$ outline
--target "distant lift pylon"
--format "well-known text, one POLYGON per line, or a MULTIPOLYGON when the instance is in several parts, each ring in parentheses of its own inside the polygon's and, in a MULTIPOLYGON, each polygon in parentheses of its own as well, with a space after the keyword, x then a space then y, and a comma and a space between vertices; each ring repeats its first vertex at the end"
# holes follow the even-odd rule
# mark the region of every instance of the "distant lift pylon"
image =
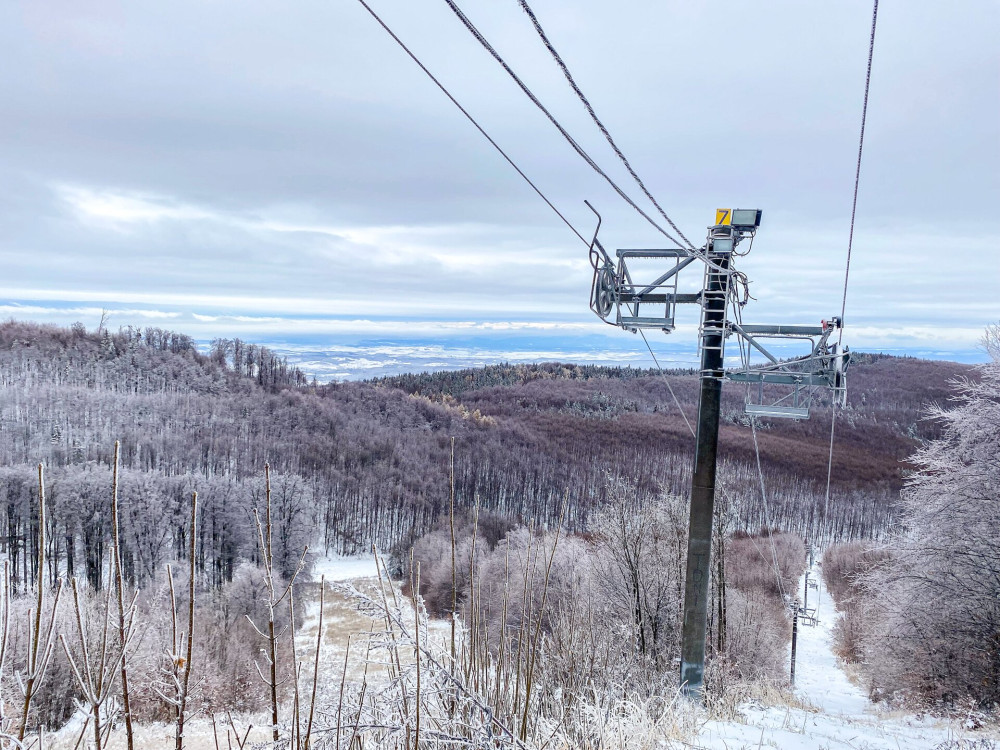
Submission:
POLYGON ((717 209, 715 225, 709 227, 705 245, 699 249, 618 249, 613 259, 594 236, 589 253, 594 272, 589 307, 605 322, 633 332, 643 329, 674 331, 678 304, 696 304, 701 306, 699 337, 701 387, 690 512, 681 660, 681 686, 686 695, 701 698, 703 694, 705 653, 721 389, 723 379, 746 384, 745 412, 753 419, 760 417, 806 419, 818 390, 829 392, 834 407, 846 404, 846 374, 850 360, 849 350, 829 341, 832 333, 843 325, 838 316, 817 325, 753 325, 741 323, 741 310, 748 298, 746 277, 733 267, 740 243, 755 236, 763 213, 756 209, 717 209), (705 274, 700 292, 682 293, 677 285, 680 272, 699 259, 705 274), (774 340, 808 345, 808 353, 781 360, 764 344, 774 340), (725 367, 725 341, 734 337, 740 342, 740 366, 725 367), (729 309, 734 310, 734 320, 729 320, 729 309))

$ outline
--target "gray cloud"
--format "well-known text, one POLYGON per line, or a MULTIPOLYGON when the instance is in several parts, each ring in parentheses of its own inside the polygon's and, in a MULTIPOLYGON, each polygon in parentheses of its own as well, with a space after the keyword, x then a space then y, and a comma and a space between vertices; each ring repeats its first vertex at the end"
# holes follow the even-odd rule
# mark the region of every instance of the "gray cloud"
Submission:
MULTIPOLYGON (((585 301, 590 282, 581 245, 355 3, 35 3, 0 7, 0 41, 8 63, 0 71, 0 260, 7 270, 0 303, 98 303, 126 310, 168 311, 206 336, 251 326, 216 314, 258 319, 258 334, 281 335, 269 315, 294 334, 302 316, 348 319, 590 322, 585 301)), ((716 205, 756 205, 765 209, 764 226, 744 266, 755 282, 750 318, 811 321, 839 310, 871 4, 867 3, 600 3, 537 2, 535 9, 595 105, 661 201, 693 240, 701 237, 716 205)), ((972 352, 973 332, 1000 318, 997 266, 989 260, 1000 238, 991 214, 1000 197, 1000 98, 995 95, 999 59, 995 5, 983 0, 952 6, 922 2, 881 8, 848 313, 855 339, 876 346, 942 344, 947 352, 972 352)), ((594 221, 581 201, 589 197, 606 217, 602 236, 608 246, 659 245, 663 239, 629 210, 576 156, 440 3, 387 0, 375 6, 586 235, 594 221)), ((540 45, 516 2, 469 1, 468 13, 585 147, 625 184, 621 171, 540 45)), ((489 351, 493 331, 478 333, 489 351)))

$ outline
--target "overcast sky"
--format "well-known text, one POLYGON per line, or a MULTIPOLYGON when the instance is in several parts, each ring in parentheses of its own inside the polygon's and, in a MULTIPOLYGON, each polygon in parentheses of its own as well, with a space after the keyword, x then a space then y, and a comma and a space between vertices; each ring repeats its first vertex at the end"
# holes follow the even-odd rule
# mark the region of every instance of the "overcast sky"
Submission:
MULTIPOLYGON (((161 325, 204 339, 235 335, 287 348, 325 377, 514 359, 649 362, 641 339, 602 324, 587 309, 590 275, 585 248, 354 0, 278 2, 6 2, 0 8, 0 262, 0 316, 95 326, 105 308, 113 325, 161 325)), ((717 207, 760 207, 765 215, 751 254, 739 262, 753 282, 748 322, 814 323, 840 309, 871 14, 870 2, 617 2, 536 0, 532 7, 592 103, 661 204, 698 245, 717 207)), ((1000 228, 1000 2, 881 2, 845 335, 852 347, 974 360, 984 325, 1000 320, 1000 228)), ((460 24, 442 0, 373 0, 372 5, 585 236, 594 230, 586 198, 604 215, 601 237, 606 247, 664 246, 662 239, 591 171, 460 24)), ((639 196, 542 46, 516 0, 463 0, 463 9, 581 144, 633 195, 639 196)), ((676 333, 652 341, 667 362, 692 356, 696 318, 692 312, 676 333)), ((685 284, 701 282, 693 265, 685 284)))

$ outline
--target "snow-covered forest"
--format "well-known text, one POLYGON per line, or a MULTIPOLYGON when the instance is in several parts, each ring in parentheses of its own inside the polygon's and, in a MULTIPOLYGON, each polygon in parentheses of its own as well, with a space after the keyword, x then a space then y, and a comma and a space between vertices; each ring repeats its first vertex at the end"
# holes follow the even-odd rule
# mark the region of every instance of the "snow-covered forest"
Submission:
MULTIPOLYGON (((187 336, 156 329, 89 332, 10 322, 0 325, 0 550, 4 554, 0 675, 4 737, 40 744, 47 730, 68 746, 142 747, 143 728, 160 725, 173 746, 245 745, 272 742, 294 747, 473 747, 650 747, 697 734, 699 726, 677 703, 676 680, 685 561, 690 439, 659 372, 561 365, 513 366, 319 386, 266 347, 222 339, 201 353, 187 336), (333 583, 341 555, 370 554, 381 551, 361 581, 333 583)), ((759 427, 763 475, 758 476, 737 394, 726 396, 709 625, 708 708, 716 718, 734 717, 745 701, 788 701, 790 608, 809 562, 808 545, 827 547, 822 573, 842 615, 834 631, 837 654, 854 668, 857 682, 883 705, 972 711, 984 722, 997 694, 1000 569, 994 564, 1000 418, 1000 352, 991 338, 992 364, 979 367, 868 355, 858 356, 850 400, 839 421, 828 517, 823 516, 829 422, 821 408, 810 421, 759 427)), ((684 408, 693 411, 697 378, 691 373, 667 373, 684 408)))
MULTIPOLYGON (((100 587, 101 546, 108 527, 106 500, 114 441, 121 441, 121 488, 133 501, 122 507, 128 574, 141 584, 185 549, 186 499, 194 489, 203 495, 202 565, 213 586, 230 580, 239 562, 252 557, 254 542, 246 513, 262 492, 264 464, 270 462, 280 527, 278 555, 285 573, 304 543, 347 554, 366 551, 373 542, 383 549, 403 549, 442 518, 449 503, 450 437, 456 437, 455 478, 457 507, 470 510, 478 496, 482 509, 509 517, 554 524, 568 492, 565 525, 579 531, 607 498, 607 475, 627 477, 642 490, 684 496, 689 480, 689 436, 664 382, 653 372, 550 365, 506 367, 368 383, 306 385, 304 376, 265 349, 237 341, 219 341, 203 356, 189 338, 155 329, 91 332, 8 323, 0 325, 0 453, 4 474, 4 539, 29 539, 35 464, 46 463, 50 488, 51 577, 62 568, 100 587)), ((946 402, 948 379, 971 371, 967 366, 871 356, 855 366, 853 397, 841 427, 831 483, 837 496, 827 528, 836 539, 879 537, 892 519, 904 469, 899 462, 940 428, 921 419, 924 404, 946 402)), ((816 526, 826 479, 828 421, 819 409, 814 419, 760 432, 761 452, 775 525, 806 537, 816 526)), ((722 476, 736 502, 734 529, 758 531, 767 524, 758 491, 753 453, 737 393, 728 398, 722 434, 722 476)), ((693 415, 696 378, 672 373, 677 395, 693 415)), ((16 588, 30 577, 28 554, 12 546, 12 580, 16 588)))

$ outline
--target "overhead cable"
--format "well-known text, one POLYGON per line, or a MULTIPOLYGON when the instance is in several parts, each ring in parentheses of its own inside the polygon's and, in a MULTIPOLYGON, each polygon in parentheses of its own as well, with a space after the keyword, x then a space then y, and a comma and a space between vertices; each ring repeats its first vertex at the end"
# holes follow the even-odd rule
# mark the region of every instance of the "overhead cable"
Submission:
MULTIPOLYGON (((878 8, 878 0, 874 1, 865 85, 856 169, 853 196, 851 217, 842 302, 841 321, 843 321, 845 312, 855 225, 864 140, 872 67, 876 31, 878 8)), ((839 329, 838 343, 842 341, 843 331, 843 322, 839 329)))
POLYGON ((771 523, 771 519, 766 492, 756 428, 756 415, 750 415, 750 422, 754 444, 758 477, 760 485, 762 502, 765 516, 766 531, 769 540, 772 557, 772 565, 782 599, 787 602, 789 598, 784 589, 776 548, 773 537, 773 533, 776 529, 771 523))
MULTIPOLYGON (((857 161, 853 194, 852 207, 841 310, 841 323, 838 336, 838 347, 842 342, 849 279, 860 177, 872 68, 878 13, 878 0, 874 0, 868 55, 857 161)), ((831 407, 831 423, 827 479, 824 504, 823 524, 825 533, 829 533, 828 522, 828 513, 832 475, 832 465, 835 437, 836 411, 831 407)))
POLYGON ((662 217, 678 235, 682 238, 689 248, 694 249, 693 245, 668 215, 648 189, 595 111, 589 100, 579 87, 563 59, 552 44, 530 6, 526 0, 518 0, 519 4, 531 21, 541 40, 563 73, 569 84, 586 109, 590 116, 631 176, 662 217))
POLYGON ((402 49, 449 99, 511 166, 562 221, 583 243, 589 247, 591 243, 582 235, 536 185, 473 117, 388 26, 365 0, 357 0, 402 49))
POLYGON ((642 328, 637 329, 641 335, 654 362, 659 371, 661 377, 666 385, 671 396, 678 410, 692 437, 696 438, 696 434, 673 389, 671 384, 666 375, 650 345, 642 328))
POLYGON ((514 71, 492 45, 457 5, 454 0, 445 0, 445 2, 470 33, 504 69, 522 91, 549 120, 583 160, 609 184, 615 192, 665 237, 682 248, 683 244, 661 226, 651 217, 602 169, 567 131, 514 71))

